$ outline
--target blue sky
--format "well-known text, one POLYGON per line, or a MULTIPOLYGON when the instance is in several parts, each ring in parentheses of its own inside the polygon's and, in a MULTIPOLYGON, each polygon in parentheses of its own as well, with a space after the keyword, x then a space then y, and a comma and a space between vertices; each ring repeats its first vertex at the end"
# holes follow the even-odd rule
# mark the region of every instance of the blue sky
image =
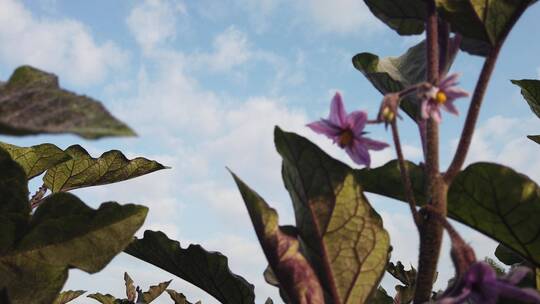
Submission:
MULTIPOLYGON (((144 228, 162 230, 183 244, 199 243, 211 250, 218 250, 228 255, 232 269, 256 285, 257 302, 262 303, 268 295, 280 302, 275 289, 263 283, 261 274, 266 265, 240 197, 224 166, 230 167, 279 211, 282 223, 292 223, 293 217, 289 199, 280 179, 280 161, 273 147, 272 130, 275 125, 307 136, 335 157, 352 165, 344 153, 324 138, 311 133, 304 124, 327 115, 331 95, 340 90, 349 110, 362 109, 374 116, 382 96, 351 65, 351 56, 368 50, 381 56, 400 55, 422 37, 399 37, 371 15, 362 1, 348 0, 258 0, 191 1, 169 0, 122 1, 0 0, 0 78, 6 80, 17 65, 30 64, 57 74, 63 87, 101 99, 113 113, 135 129, 140 137, 86 141, 74 136, 0 137, 2 141, 23 145, 51 142, 63 147, 79 142, 95 156, 110 149, 120 149, 130 156, 143 156, 157 160, 173 168, 119 184, 80 190, 76 192, 91 206, 110 200, 126 203, 143 203, 151 208, 144 228)), ((540 16, 540 6, 533 6, 518 23, 504 47, 487 95, 468 163, 483 160, 496 161, 510 166, 540 181, 540 164, 537 156, 538 146, 524 137, 528 134, 540 134, 540 125, 509 79, 538 78, 540 70, 540 42, 533 31, 540 16)), ((100 273, 92 276, 73 270, 66 287, 123 295, 122 273, 127 270, 143 287, 174 277, 122 254, 100 273)), ((393 258, 414 265, 417 239, 406 208, 397 202, 370 194, 371 202, 383 216, 394 247, 393 258)), ((451 158, 464 118, 445 114, 443 118, 441 150, 443 165, 451 158)), ((461 53, 452 70, 462 73, 462 87, 472 90, 481 65, 480 58, 461 53)), ((408 159, 419 161, 421 153, 414 125, 407 118, 401 122, 405 153, 408 159)), ((464 235, 477 249, 478 256, 485 256, 494 250, 494 242, 463 228, 464 235)), ((172 287, 203 303, 216 303, 202 292, 175 277, 172 287)), ((391 148, 373 155, 374 165, 381 165, 395 156, 391 148)), ((390 142, 390 137, 383 127, 369 126, 371 137, 390 142)), ((445 255, 438 286, 443 287, 452 271, 445 255)), ((456 101, 461 112, 466 112, 467 99, 456 101)), ((384 280, 385 286, 392 290, 392 280, 384 280)), ((166 295, 158 303, 170 303, 166 295)), ((90 302, 84 299, 75 303, 90 302)))

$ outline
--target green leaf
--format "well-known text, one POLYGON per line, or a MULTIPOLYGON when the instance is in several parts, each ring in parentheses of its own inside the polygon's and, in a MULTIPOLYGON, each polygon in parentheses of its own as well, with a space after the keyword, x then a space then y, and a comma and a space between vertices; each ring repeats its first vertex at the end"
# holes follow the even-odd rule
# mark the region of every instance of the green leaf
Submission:
MULTIPOLYGON (((491 163, 480 162, 470 165, 457 176, 449 189, 448 196, 448 216, 498 241, 517 253, 538 267, 540 263, 540 223, 530 214, 540 214, 540 188, 534 181, 508 167, 491 163)), ((367 192, 371 192, 405 201, 403 193, 403 187, 396 181, 399 171, 396 161, 392 161, 382 167, 369 170, 360 170, 356 172, 357 178, 367 192)), ((417 186, 418 182, 424 180, 422 168, 409 163, 409 170, 418 205, 422 206, 425 202, 422 188, 417 186)))
POLYGON ((74 145, 67 148, 65 152, 72 158, 48 170, 43 178, 44 184, 53 192, 61 192, 79 188, 113 183, 123 181, 150 173, 159 170, 167 168, 157 162, 140 157, 130 160, 125 157, 119 150, 112 150, 104 153, 98 158, 92 158, 85 149, 78 145, 74 145))
POLYGON ((14 71, 8 82, 0 87, 0 134, 17 135, 23 135, 45 133, 74 133, 84 138, 93 139, 108 136, 135 136, 136 134, 126 125, 112 116, 101 103, 89 97, 72 93, 59 87, 57 76, 37 69, 30 66, 21 66, 14 71))
POLYGON ((103 304, 115 304, 117 303, 117 299, 113 296, 109 294, 105 294, 105 295, 99 293, 95 293, 87 296, 89 298, 91 298, 103 304))
POLYGON ((317 277, 313 269, 300 250, 300 244, 296 235, 289 234, 280 228, 277 212, 272 208, 255 192, 251 189, 233 173, 232 174, 234 179, 239 189, 247 208, 258 238, 272 270, 276 277, 280 287, 284 289, 288 299, 291 299, 291 303, 324 303, 324 298, 321 286, 317 277))
POLYGON ((453 31, 457 31, 465 37, 470 38, 489 43, 492 47, 503 41, 517 20, 528 6, 535 2, 535 0, 492 1, 480 0, 463 0, 459 1, 453 0, 436 0, 436 2, 439 12, 444 19, 450 23, 453 31))
POLYGON ((495 254, 495 255, 499 260, 500 261, 506 265, 510 266, 515 264, 522 263, 524 260, 521 256, 505 246, 501 244, 499 244, 496 249, 495 254))
POLYGON ((425 28, 425 21, 427 17, 427 9, 424 1, 420 0, 364 0, 364 1, 374 15, 391 28, 401 35, 417 35, 422 33, 425 28))
POLYGON ((125 272, 124 275, 125 286, 126 292, 126 296, 128 301, 130 301, 134 302, 136 299, 137 294, 136 289, 134 285, 134 282, 127 272, 125 272))
POLYGON ((371 297, 367 303, 374 304, 394 304, 394 299, 390 296, 388 294, 384 288, 380 287, 378 287, 376 291, 372 297, 371 297))
POLYGON ((275 144, 283 159, 282 171, 284 182, 293 202, 298 230, 306 253, 321 282, 335 304, 346 303, 363 303, 375 292, 385 270, 389 257, 389 237, 382 225, 382 219, 370 205, 363 193, 362 186, 356 182, 351 168, 329 156, 315 145, 306 139, 293 133, 287 133, 276 127, 275 132, 275 144))
POLYGON ((67 290, 69 291, 64 291, 60 293, 60 294, 55 300, 53 303, 54 304, 64 304, 69 302, 80 296, 86 292, 87 291, 81 290, 72 291, 74 290, 67 290))
POLYGON ((540 214, 540 189, 537 184, 526 176, 518 173, 509 167, 491 163, 476 163, 471 165, 458 175, 450 188, 448 197, 450 214, 456 219, 495 239, 527 259, 538 267, 540 263, 540 222, 530 214, 540 214))
POLYGON ((11 158, 21 165, 29 179, 30 179, 41 174, 50 168, 71 158, 70 156, 61 149, 54 145, 49 143, 41 144, 29 147, 21 147, 6 143, 0 142, 0 148, 2 148, 10 154, 11 158))
POLYGON ((265 304, 274 304, 273 300, 272 300, 269 296, 265 302, 265 304))
POLYGON ((511 80, 511 82, 521 88, 521 93, 524 98, 527 102, 531 110, 540 118, 540 80, 526 79, 520 80, 511 80))
MULTIPOLYGON (((366 52, 355 55, 352 59, 354 67, 360 71, 372 84, 383 95, 394 92, 398 92, 413 85, 426 81, 426 50, 425 40, 408 49, 406 53, 398 57, 386 57, 381 59, 376 55, 366 52)), ((400 105, 401 109, 407 113, 414 121, 418 120, 420 116, 419 107, 420 101, 413 93, 403 99, 400 105)), ((447 72, 453 63, 455 56, 448 58, 445 70, 447 72)))
MULTIPOLYGON (((380 59, 378 56, 370 53, 361 53, 354 56, 352 60, 354 67, 360 71, 372 84, 383 95, 394 92, 398 92, 412 85, 425 81, 426 67, 425 61, 426 55, 425 43, 424 41, 408 49, 406 53, 399 57, 388 57, 380 59)), ((400 106, 413 120, 418 120, 419 116, 418 99, 410 96, 403 99, 400 106)))
MULTIPOLYGON (((366 192, 375 193, 400 200, 405 201, 404 189, 399 168, 399 164, 397 160, 388 161, 385 165, 375 168, 368 168, 357 170, 355 170, 355 174, 366 192)), ((405 161, 405 165, 409 173, 413 190, 417 203, 422 204, 426 201, 424 186, 426 182, 423 168, 409 161, 405 161)))
MULTIPOLYGON (((90 208, 73 195, 66 193, 53 195, 44 201, 31 218, 26 228, 26 234, 17 239, 8 250, 0 256, 0 288, 7 288, 13 303, 51 303, 56 297, 66 280, 69 268, 77 268, 90 273, 94 273, 104 268, 114 256, 123 250, 131 241, 135 232, 143 223, 148 209, 142 206, 130 205, 121 206, 115 203, 104 203, 96 210, 90 208), (28 286, 33 286, 33 292, 28 294, 28 286)), ((4 222, 0 222, 0 226, 4 228, 4 222)))
POLYGON ((531 140, 539 144, 540 144, 540 135, 528 135, 527 137, 531 140))
POLYGON ((243 278, 232 273, 228 266, 228 260, 225 256, 218 252, 208 252, 199 245, 191 245, 186 249, 181 248, 179 242, 170 240, 164 233, 146 230, 142 239, 135 239, 124 252, 156 266, 183 279, 204 290, 222 303, 240 304, 244 303, 249 304, 254 303, 254 287, 243 278))
POLYGON ((150 286, 148 291, 144 292, 143 295, 143 299, 144 303, 150 303, 156 299, 158 297, 165 291, 172 280, 171 280, 164 282, 160 283, 157 285, 150 286))
POLYGON ((0 147, 0 239, 0 255, 8 252, 18 238, 25 232, 30 215, 30 208, 28 198, 28 189, 25 171, 16 162, 12 160, 8 153, 0 147))

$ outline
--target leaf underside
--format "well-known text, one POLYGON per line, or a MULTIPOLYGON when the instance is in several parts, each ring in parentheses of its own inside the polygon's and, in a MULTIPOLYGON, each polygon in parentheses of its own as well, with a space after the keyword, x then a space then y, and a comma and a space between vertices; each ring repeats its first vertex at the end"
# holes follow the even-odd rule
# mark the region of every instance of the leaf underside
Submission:
POLYGON ((126 125, 111 115, 101 103, 89 97, 72 93, 59 87, 57 75, 50 74, 29 66, 21 66, 14 71, 7 83, 0 86, 0 134, 15 135, 25 135, 45 133, 72 133, 88 139, 95 139, 107 136, 135 136, 134 132, 126 125))

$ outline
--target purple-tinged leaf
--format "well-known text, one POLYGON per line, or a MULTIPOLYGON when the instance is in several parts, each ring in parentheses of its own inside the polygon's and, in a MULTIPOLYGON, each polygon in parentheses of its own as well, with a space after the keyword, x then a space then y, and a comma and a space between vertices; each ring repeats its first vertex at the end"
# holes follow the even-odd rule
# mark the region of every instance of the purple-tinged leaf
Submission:
POLYGON ((273 209, 255 192, 251 189, 241 180, 237 176, 232 174, 244 200, 260 243, 263 249, 270 266, 278 281, 292 303, 307 304, 315 304, 324 303, 324 297, 320 283, 314 271, 309 263, 300 251, 300 244, 296 236, 287 234, 279 226, 277 212, 273 209))

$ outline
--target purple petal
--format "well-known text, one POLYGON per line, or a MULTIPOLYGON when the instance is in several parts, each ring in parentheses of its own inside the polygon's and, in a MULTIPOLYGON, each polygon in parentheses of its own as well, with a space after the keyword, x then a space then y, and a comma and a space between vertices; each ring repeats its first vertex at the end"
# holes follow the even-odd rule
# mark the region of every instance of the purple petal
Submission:
POLYGON ((463 303, 470 297, 471 291, 469 288, 464 288, 460 291, 462 292, 456 297, 446 297, 436 302, 439 304, 459 304, 463 303))
POLYGON ((460 88, 456 87, 451 87, 446 89, 445 88, 444 92, 447 96, 448 99, 455 99, 469 96, 469 93, 466 91, 460 88))
POLYGON ((497 286, 497 290, 500 296, 505 298, 519 300, 529 303, 540 303, 540 294, 535 290, 531 288, 521 288, 505 283, 499 283, 497 286))
POLYGON ((362 111, 355 111, 347 115, 347 122, 348 126, 352 131, 355 136, 360 137, 362 133, 366 123, 367 119, 367 113, 362 111))
POLYGON ((390 146, 386 143, 379 141, 374 140, 367 138, 363 137, 365 138, 358 139, 359 143, 360 144, 366 147, 367 149, 372 150, 377 150, 375 151, 381 150, 390 146))
POLYGON ((366 147, 363 146, 359 141, 355 140, 353 144, 353 145, 350 146, 345 148, 345 149, 347 153, 354 162, 359 165, 364 165, 367 167, 371 166, 370 165, 370 161, 371 161, 369 153, 366 147))
POLYGON ((421 110, 422 118, 424 119, 428 119, 429 117, 429 113, 428 109, 429 105, 428 106, 429 101, 427 100, 423 100, 421 106, 421 110))
POLYGON ((453 101, 449 100, 443 104, 443 108, 449 112, 456 115, 460 115, 459 114, 458 110, 453 103, 453 101))
POLYGON ((343 130, 329 121, 325 119, 321 119, 321 120, 310 123, 306 125, 308 127, 318 134, 323 134, 331 138, 333 138, 340 135, 343 131, 343 130))
POLYGON ((331 107, 329 117, 328 119, 334 124, 340 127, 345 128, 347 119, 347 114, 346 112, 343 104, 341 95, 337 92, 334 96, 331 103, 331 107))
POLYGON ((439 108, 435 106, 435 107, 432 108, 430 112, 432 118, 439 124, 440 124, 442 120, 441 115, 439 108))
POLYGON ((450 75, 449 75, 442 80, 439 84, 439 88, 442 90, 446 90, 444 89, 455 85, 456 83, 457 85, 457 79, 459 76, 459 74, 458 73, 454 73, 450 75))

